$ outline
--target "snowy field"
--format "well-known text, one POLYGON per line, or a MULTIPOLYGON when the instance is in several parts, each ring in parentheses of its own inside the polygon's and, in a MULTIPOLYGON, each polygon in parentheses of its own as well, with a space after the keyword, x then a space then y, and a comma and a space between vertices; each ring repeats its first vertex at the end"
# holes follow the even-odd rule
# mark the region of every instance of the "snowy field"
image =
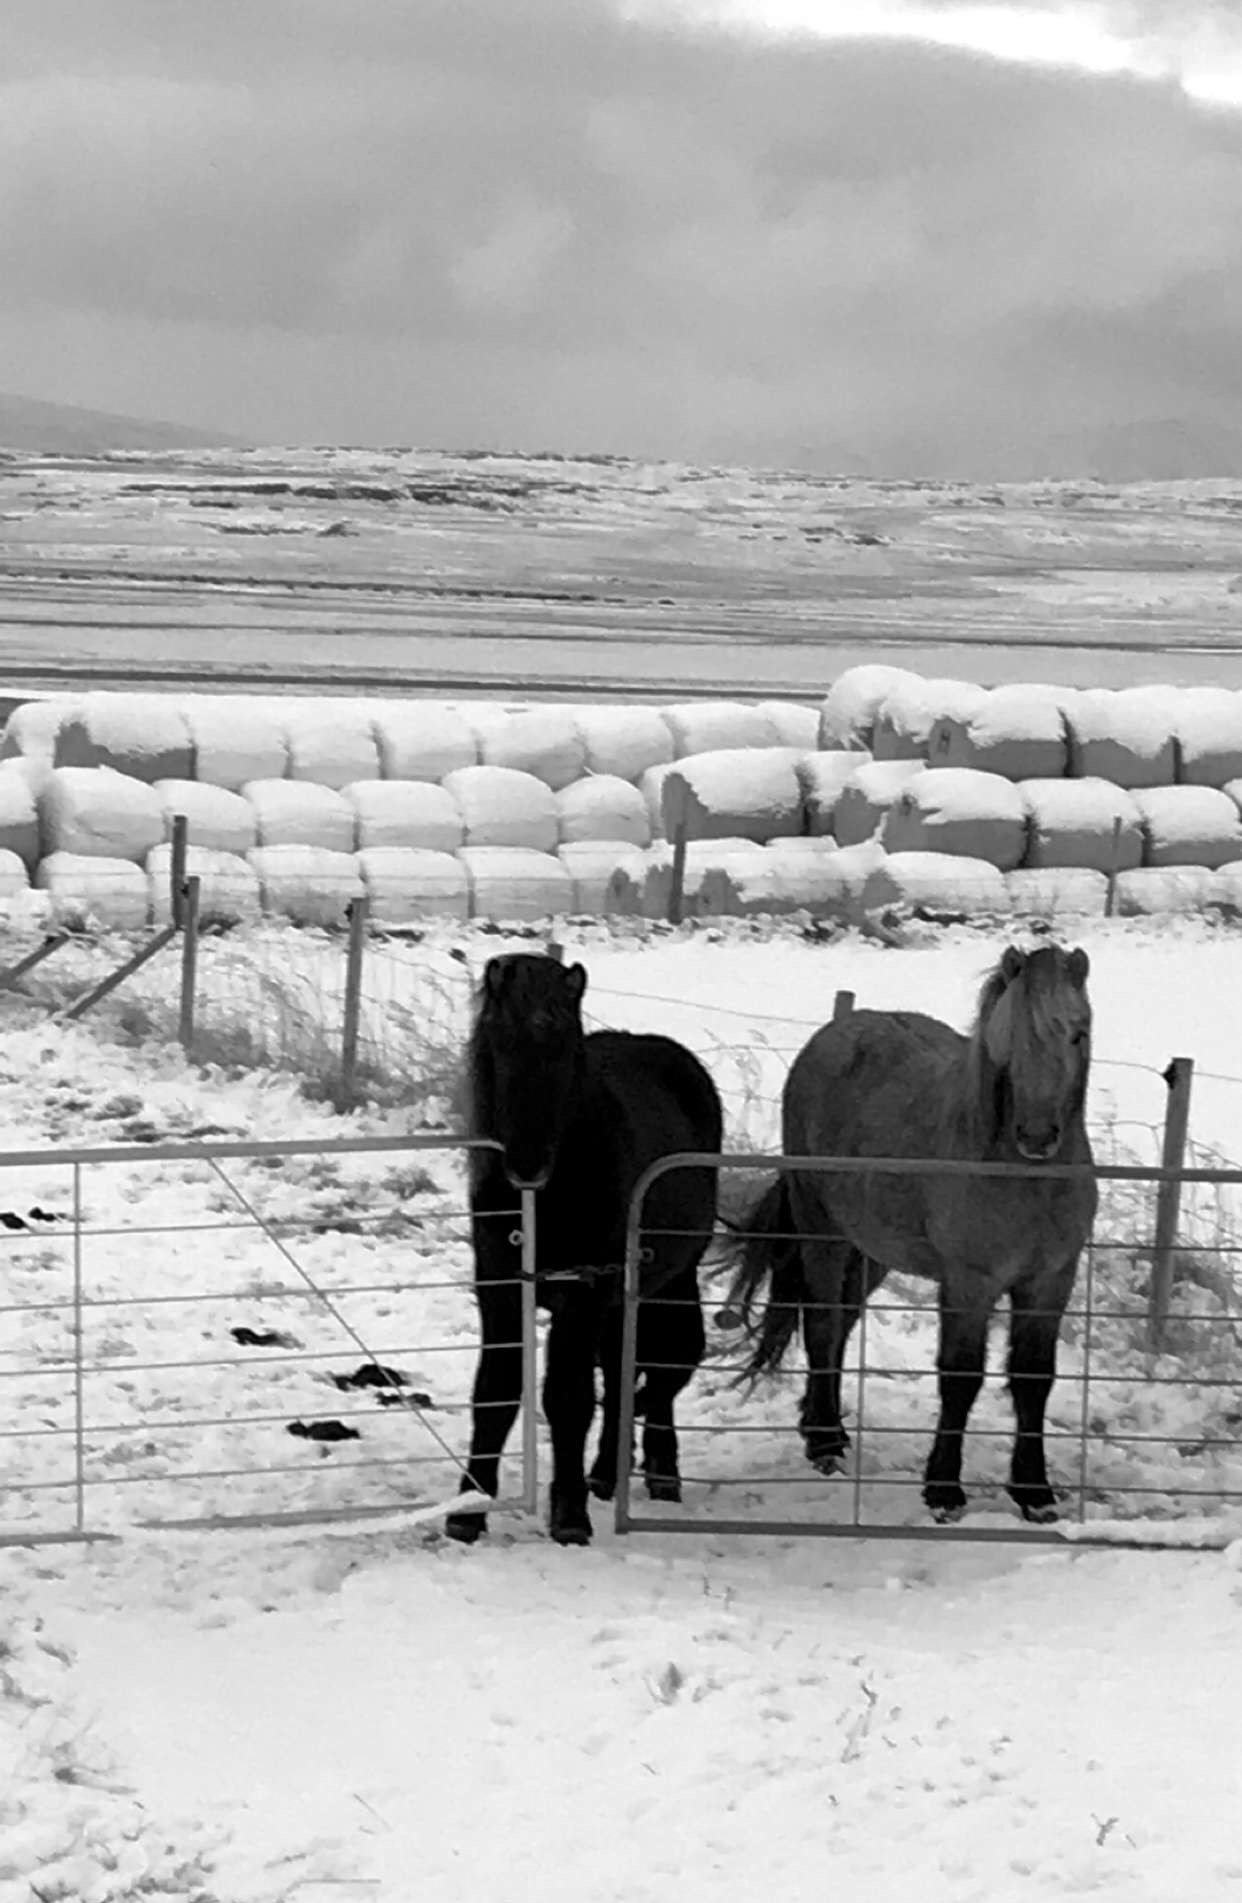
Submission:
MULTIPOLYGON (((792 1429, 797 1382, 746 1403, 728 1383, 725 1336, 682 1407, 690 1535, 616 1537, 601 1507, 591 1551, 560 1551, 520 1515, 498 1517, 480 1548, 455 1549, 415 1512, 454 1487, 475 1345, 460 1171, 450 1156, 392 1154, 205 1165, 144 1160, 83 1169, 86 1523, 118 1540, 0 1552, 0 1901, 164 1895, 229 1903, 415 1898, 750 1899, 759 1885, 797 1897, 862 1886, 868 1898, 983 1899, 1104 1892, 1129 1899, 1232 1897, 1242 1883, 1236 1723, 1240 1549, 1194 1550, 1242 1535, 1238 1346, 1230 1318, 1198 1288, 1183 1293, 1170 1351, 1153 1365, 1141 1351, 1140 1267, 1101 1248, 1098 1274, 1120 1317, 1096 1322, 1088 1405, 1082 1405, 1083 1321, 1069 1324, 1049 1450, 1070 1514, 1180 1551, 719 1536, 712 1518, 883 1519, 921 1527, 917 1482, 932 1422, 932 1329, 889 1285, 868 1326, 868 1357, 893 1374, 869 1384, 857 1472, 832 1482, 808 1474, 792 1429), (175 1532, 151 1523, 195 1516, 404 1504, 414 1511, 327 1527, 175 1532), (372 1354, 404 1374, 416 1408, 378 1408, 373 1393, 333 1385, 372 1354), (287 1431, 323 1416, 360 1438, 320 1445, 287 1431), (277 1331, 285 1347, 242 1346, 232 1330, 277 1331)), ((787 1061, 845 987, 864 1005, 928 1008, 963 1026, 1001 938, 929 930, 898 951, 852 938, 820 943, 735 922, 678 932, 646 927, 567 929, 566 951, 587 963, 592 1021, 670 1031, 703 1052, 721 1083, 736 1143, 770 1149, 787 1061)), ((122 1007, 74 1030, 12 1004, 0 1058, 0 1147, 408 1133, 415 1114, 393 1105, 338 1118, 279 1074, 191 1068, 148 1034, 164 1001, 153 969, 122 1007)), ((1242 1157, 1242 1018, 1230 1008, 1239 954, 1234 933, 1184 923, 1085 927, 1096 1021, 1091 1117, 1102 1157, 1156 1161, 1169 1057, 1197 1059, 1191 1135, 1199 1156, 1242 1157)), ((73 1522, 73 1393, 68 1312, 73 1274, 68 1171, 26 1164, 5 1171, 0 1396, 5 1528, 27 1535, 73 1522)), ((509 941, 479 929, 376 950, 367 961, 365 1048, 398 1064, 417 1024, 449 1049, 466 1023, 470 973, 509 941)), ((342 950, 316 935, 262 931, 249 946, 263 983, 249 1000, 239 955, 224 941, 203 946, 204 1009, 262 1010, 280 974, 333 1014, 342 950)), ((973 1418, 965 1473, 976 1527, 1013 1525, 1001 1494, 1009 1410, 991 1382, 973 1418)), ((1229 1276, 1241 1221, 1226 1197, 1195 1196, 1184 1235, 1229 1276)), ((1150 1198, 1132 1190, 1110 1196, 1103 1230, 1150 1234, 1150 1198)))

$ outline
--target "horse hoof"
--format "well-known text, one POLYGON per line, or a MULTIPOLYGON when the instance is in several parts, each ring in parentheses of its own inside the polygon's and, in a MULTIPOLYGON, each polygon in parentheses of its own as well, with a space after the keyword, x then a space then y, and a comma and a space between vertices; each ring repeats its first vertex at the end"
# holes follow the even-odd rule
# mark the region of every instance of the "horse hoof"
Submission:
POLYGON ((845 1466, 844 1450, 831 1449, 815 1452, 807 1449, 806 1457, 811 1466, 823 1477, 833 1477, 843 1473, 845 1466))
POLYGON ((682 1493, 680 1478, 674 1475, 648 1474, 644 1477, 647 1496, 654 1501, 681 1503, 682 1493))
POLYGON ((592 1539, 592 1529, 589 1524, 573 1523, 564 1523, 550 1527, 550 1536, 553 1542, 562 1547, 584 1547, 590 1544, 592 1539))
POLYGON ((931 1506, 929 1510, 933 1521, 939 1525, 953 1525, 958 1523, 966 1516, 966 1502, 960 1504, 951 1504, 931 1506))
POLYGON ((447 1537, 462 1544, 474 1544, 486 1531, 486 1518, 483 1514, 470 1513, 466 1514, 451 1514, 446 1518, 444 1528, 447 1537))
POLYGON ((592 1473, 588 1480, 588 1488, 593 1497, 603 1502, 611 1501, 615 1495, 615 1479, 600 1474, 592 1473))
POLYGON ((1026 1522, 1037 1525, 1055 1524, 1059 1518, 1058 1508, 1054 1503, 1026 1504, 1018 1502, 1020 1514, 1026 1522))

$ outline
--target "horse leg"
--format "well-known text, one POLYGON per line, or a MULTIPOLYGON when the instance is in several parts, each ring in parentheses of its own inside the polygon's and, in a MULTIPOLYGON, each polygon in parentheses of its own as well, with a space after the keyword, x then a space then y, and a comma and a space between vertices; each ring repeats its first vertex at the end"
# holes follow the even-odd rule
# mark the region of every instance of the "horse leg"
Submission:
POLYGON ((585 1472, 585 1447, 596 1405, 595 1378, 601 1318, 594 1292, 580 1287, 562 1291, 552 1312, 548 1336, 543 1404, 551 1435, 553 1468, 549 1508, 549 1531, 554 1542, 564 1545, 585 1545, 592 1539, 585 1472))
POLYGON ((807 1460, 822 1474, 828 1477, 841 1471, 849 1442, 841 1421, 841 1371, 846 1339, 860 1308, 858 1302, 850 1313, 848 1288, 858 1280, 850 1272, 861 1259, 847 1240, 821 1233, 827 1216, 813 1189, 794 1176, 790 1183, 790 1206, 795 1231, 799 1234, 803 1289, 801 1322, 808 1373, 799 1420, 807 1460))
POLYGON ((600 1362, 603 1378, 603 1417, 597 1455, 588 1477, 590 1494, 602 1501, 612 1500, 616 1490, 619 1447, 622 1310, 619 1305, 609 1308, 604 1318, 600 1342, 600 1362))
MULTIPOLYGON (((472 1433, 470 1455, 460 1491, 477 1490, 495 1497, 498 1491, 499 1461, 521 1404, 522 1382, 522 1323, 520 1291, 510 1283, 492 1286, 485 1282, 476 1285, 482 1341, 472 1396, 472 1433)), ((486 1516, 479 1511, 450 1514, 445 1521, 446 1535, 462 1543, 474 1543, 486 1530, 486 1516)))
POLYGON ((1061 1323, 1073 1284, 1076 1261, 1068 1269, 1012 1288, 1007 1379, 1015 1412, 1016 1430, 1008 1491, 1026 1521, 1048 1523, 1057 1519, 1056 1500, 1047 1475, 1044 1435, 1046 1405, 1055 1379, 1057 1348, 1061 1323))
POLYGON ((940 1291, 940 1327, 938 1361, 940 1412, 935 1438, 925 1469, 923 1498, 934 1519, 946 1524, 962 1518, 967 1502, 961 1483, 963 1439, 968 1417, 984 1380, 990 1306, 968 1305, 963 1291, 943 1282, 940 1291))
POLYGON ((676 1397, 685 1389, 701 1364, 707 1344, 697 1274, 693 1271, 667 1284, 663 1300, 639 1307, 639 1361, 644 1370, 643 1470, 647 1495, 655 1501, 680 1502, 682 1497, 674 1409, 676 1397))

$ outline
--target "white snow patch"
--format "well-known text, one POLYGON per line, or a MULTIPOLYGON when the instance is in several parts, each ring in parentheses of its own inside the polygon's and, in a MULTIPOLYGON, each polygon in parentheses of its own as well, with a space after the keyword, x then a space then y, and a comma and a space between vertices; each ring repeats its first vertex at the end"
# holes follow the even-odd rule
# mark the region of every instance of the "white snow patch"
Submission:
POLYGON ((662 832, 671 840, 683 826, 688 839, 743 837, 759 843, 781 836, 799 835, 804 829, 803 793, 797 769, 804 755, 795 748, 772 748, 707 752, 680 761, 662 780, 662 832))
POLYGON ((356 847, 361 850, 376 847, 401 847, 452 854, 465 840, 465 826, 458 804, 446 788, 419 780, 366 780, 346 786, 342 794, 356 815, 356 847))
POLYGON ((107 768, 59 767, 53 771, 38 799, 43 852, 144 862, 149 851, 165 837, 164 816, 160 798, 150 784, 107 768))
POLYGON ((248 782, 242 792, 254 811, 259 848, 294 846, 319 849, 338 854, 352 852, 355 844, 356 821, 354 808, 340 791, 313 782, 278 779, 248 782))
POLYGON ((987 861, 1004 873, 1020 866, 1026 851, 1027 809, 1020 791, 1001 775, 967 768, 932 768, 916 776, 902 789, 884 817, 881 839, 889 853, 940 853, 987 861))
POLYGON ((1021 782, 1020 790, 1030 815, 1028 865, 1039 868, 1085 867, 1104 872, 1134 868, 1142 862, 1143 836, 1139 809, 1130 793, 1104 779, 1093 778, 1069 780, 1034 780, 1021 782))
POLYGON ((463 819, 465 844, 470 847, 516 847, 548 854, 556 849, 559 831, 556 797, 543 779, 521 770, 493 765, 481 765, 457 770, 447 775, 443 783, 455 802, 463 819))
POLYGON ((652 823, 646 800, 637 786, 616 775, 598 774, 564 787, 556 796, 560 841, 562 845, 586 841, 621 841, 639 847, 646 847, 652 839, 652 823))
POLYGON ((187 820, 187 837, 191 844, 226 854, 244 854, 257 843, 257 826, 255 810, 251 802, 238 793, 217 785, 187 780, 161 780, 153 786, 162 808, 166 837, 171 840, 175 817, 182 816, 187 820))

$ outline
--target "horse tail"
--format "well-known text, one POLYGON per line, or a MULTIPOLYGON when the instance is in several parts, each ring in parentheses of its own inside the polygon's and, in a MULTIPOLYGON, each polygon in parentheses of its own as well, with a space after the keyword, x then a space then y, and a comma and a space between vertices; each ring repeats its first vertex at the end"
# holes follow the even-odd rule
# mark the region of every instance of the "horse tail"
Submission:
POLYGON ((799 1243, 795 1233, 788 1174, 783 1172, 765 1192, 738 1231, 740 1257, 719 1322, 722 1326, 746 1328, 755 1345, 741 1377, 752 1381, 778 1369, 797 1328, 805 1291, 799 1243), (768 1299, 760 1321, 755 1320, 756 1301, 765 1282, 768 1286, 768 1299))

